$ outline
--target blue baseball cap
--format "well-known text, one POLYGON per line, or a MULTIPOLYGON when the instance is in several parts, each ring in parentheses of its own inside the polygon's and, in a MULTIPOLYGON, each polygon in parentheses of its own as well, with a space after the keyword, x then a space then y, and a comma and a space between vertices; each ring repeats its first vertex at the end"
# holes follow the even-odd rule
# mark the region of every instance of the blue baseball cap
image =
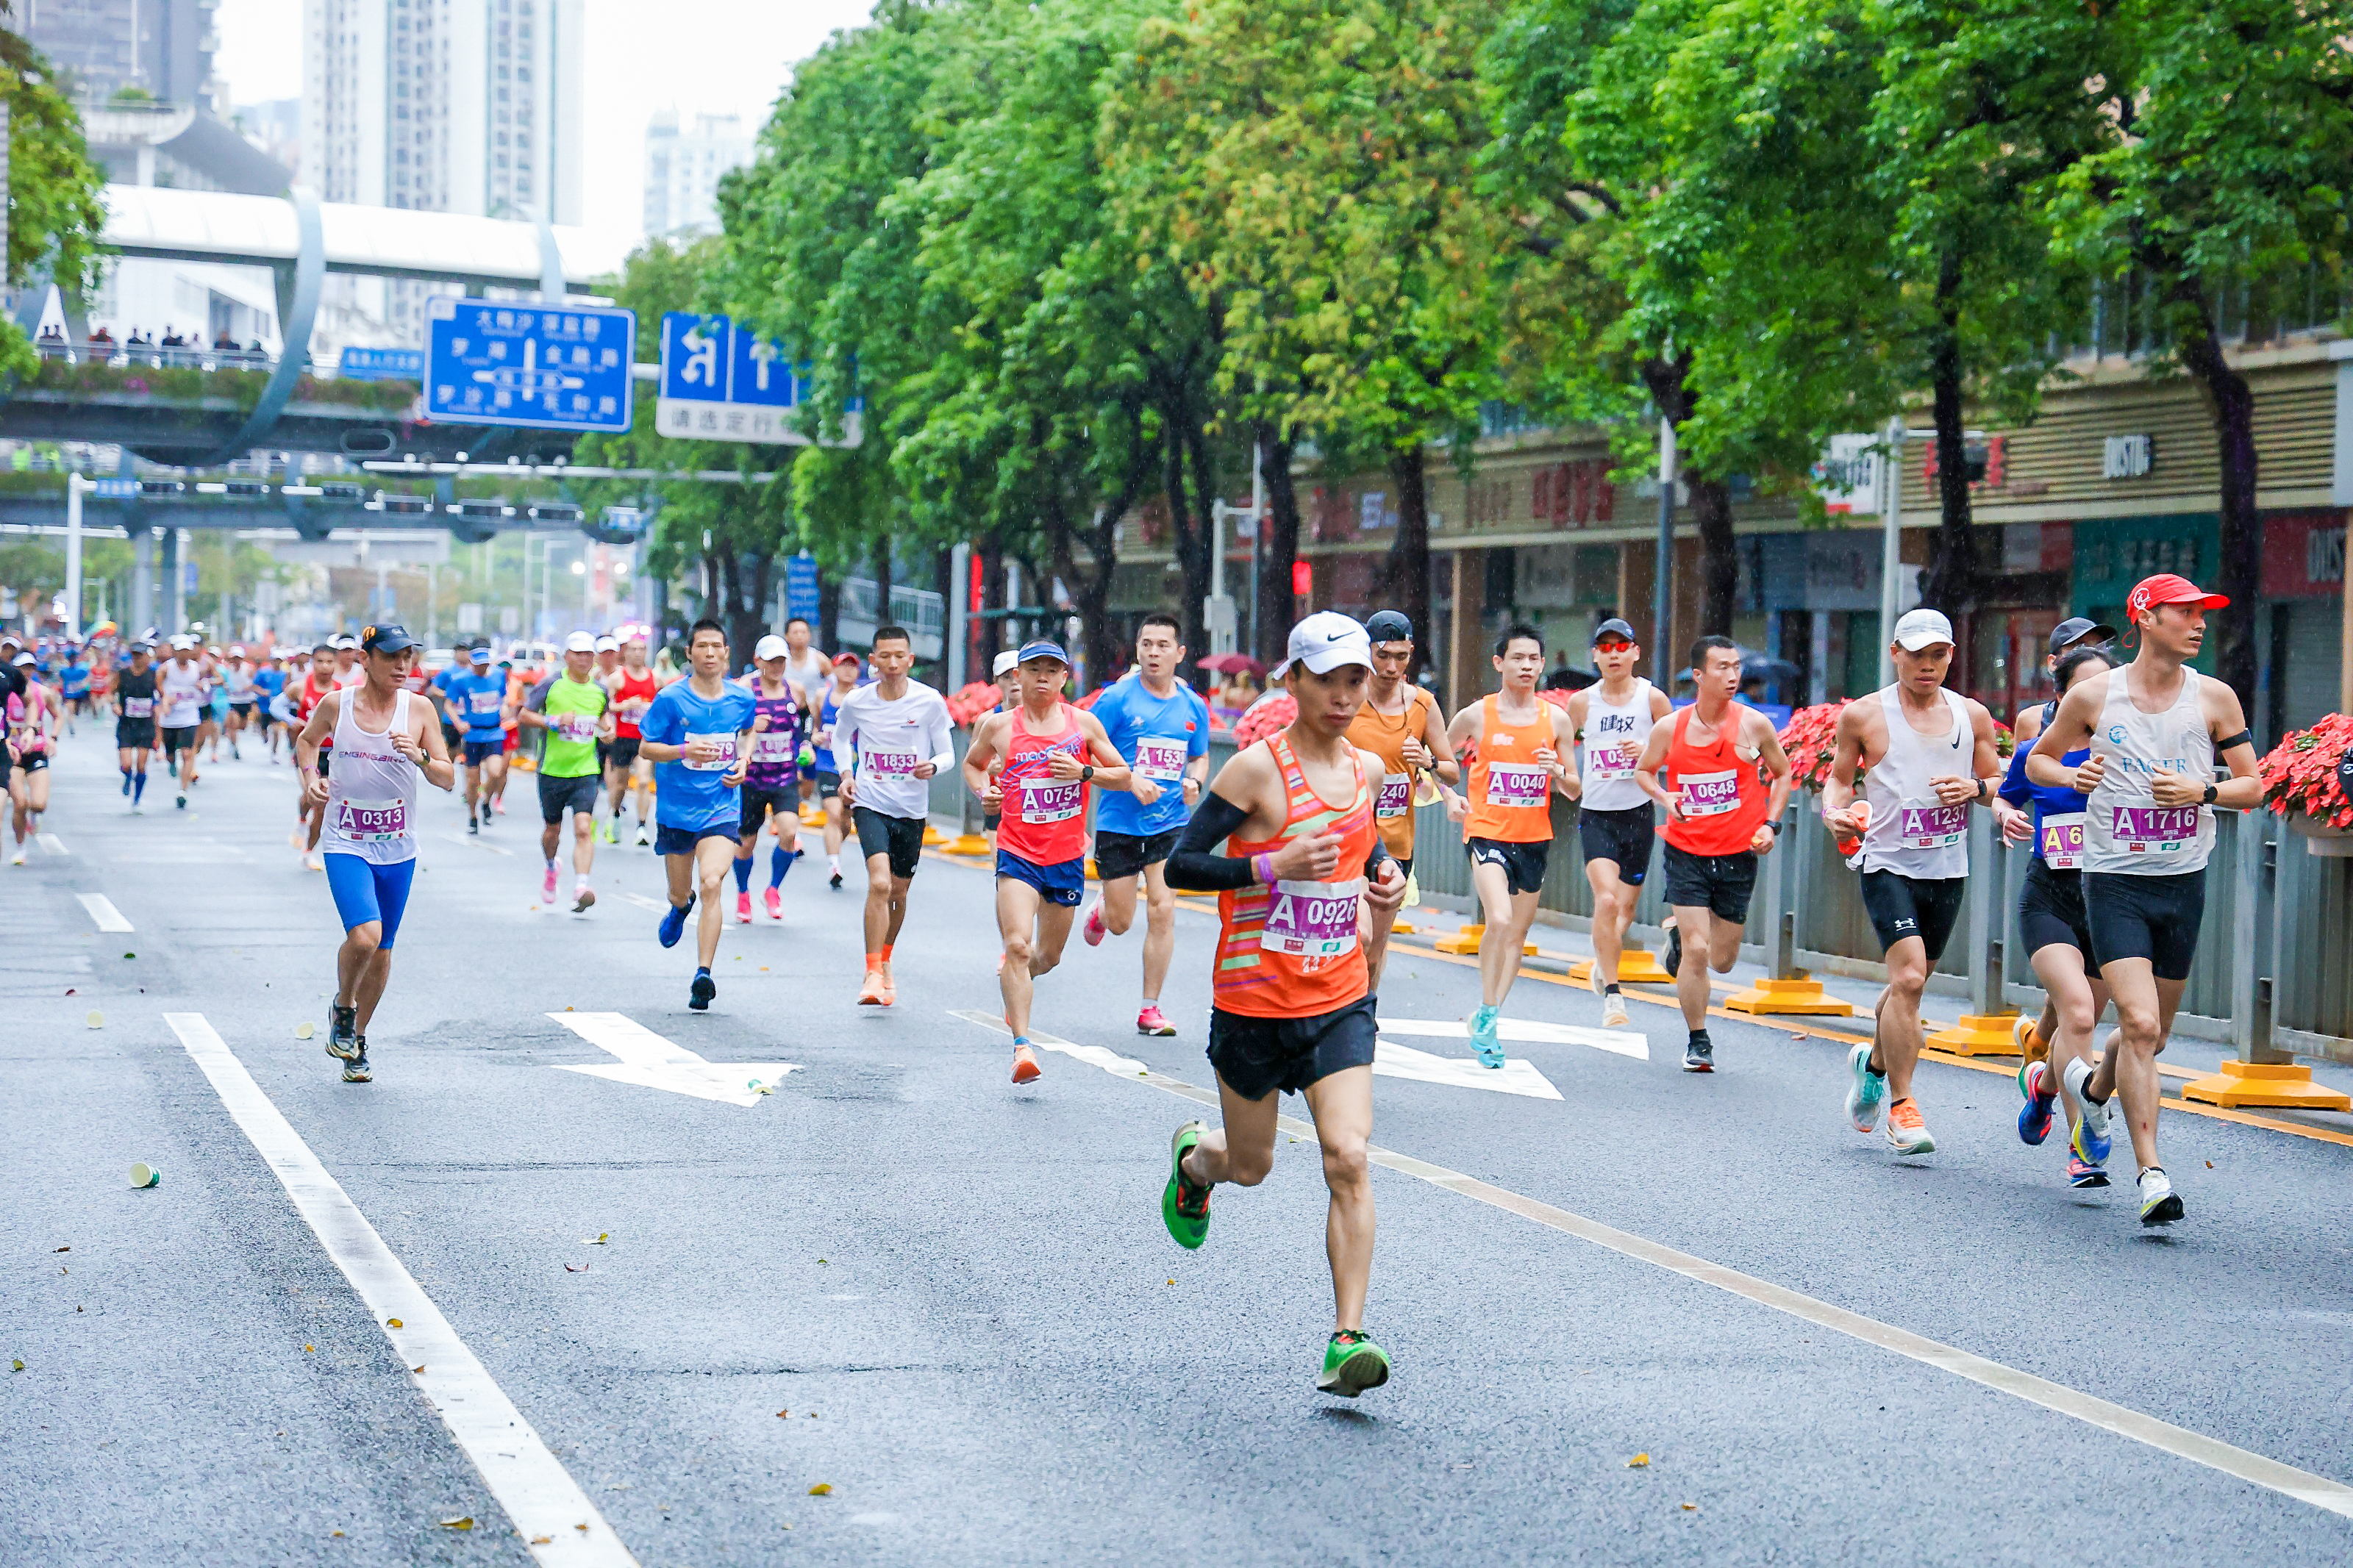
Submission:
POLYGON ((1039 638, 1025 643, 1018 651, 1017 663, 1025 664, 1036 658, 1051 658, 1060 663, 1067 668, 1071 664, 1070 657, 1060 644, 1050 639, 1039 638))

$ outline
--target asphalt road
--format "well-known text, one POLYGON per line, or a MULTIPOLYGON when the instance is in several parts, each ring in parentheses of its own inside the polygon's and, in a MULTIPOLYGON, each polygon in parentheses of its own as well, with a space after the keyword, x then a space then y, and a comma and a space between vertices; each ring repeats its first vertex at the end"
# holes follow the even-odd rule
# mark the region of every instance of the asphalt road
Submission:
MULTIPOLYGON (((290 850, 291 773, 251 761, 212 767, 184 814, 160 782, 134 817, 89 725, 58 765, 48 850, 0 873, 0 1563, 23 1564, 622 1562, 649 1563, 2330 1563, 2353 1555, 2353 1269, 2341 1214, 2353 1146, 2168 1112, 2161 1134, 2189 1219, 2162 1234, 2136 1224, 2130 1186, 2070 1193, 2059 1144, 2022 1149, 2007 1077, 1929 1064, 1919 1089, 1939 1151, 1912 1161, 1843 1125, 1841 1046, 1773 1026, 1718 1020, 1715 1076, 1683 1075, 1674 1014, 1637 1002, 1647 1060, 1562 1037, 1513 1046, 1561 1099, 1386 1075, 1376 1079, 1380 1238, 1367 1324, 1396 1358, 1393 1382, 1351 1405, 1312 1387, 1331 1311, 1314 1146, 1285 1141, 1263 1188, 1219 1191, 1208 1246, 1182 1253, 1157 1221, 1167 1136, 1203 1087, 1209 918, 1186 910, 1166 1005, 1180 1038, 1135 1037, 1139 935, 1071 953, 1040 985, 1038 1027, 1092 1051, 1046 1053, 1041 1082, 1016 1090, 997 1012, 987 874, 933 856, 916 879, 893 1010, 859 1009, 860 870, 831 892, 814 857, 787 878, 783 921, 728 929, 708 1016, 685 1009, 691 954, 654 942, 659 869, 649 850, 600 846, 597 909, 581 918, 540 908, 530 780, 480 842, 438 794, 365 1086, 345 1086, 321 1048, 337 931, 324 882, 290 850), (774 1089, 745 1105, 558 1068, 623 1065, 560 1017, 609 1015, 774 1089), (364 1221, 314 1226, 199 1058, 207 1027, 364 1221), (463 1345, 422 1375, 334 1258, 368 1226, 463 1345), (447 1374, 470 1353, 519 1415, 514 1438, 462 1447, 447 1374), (512 1483, 534 1453, 575 1491, 512 1483), (103 896, 133 929, 101 932, 84 895, 103 896), (163 1167, 159 1188, 132 1190, 132 1161, 163 1167)), ((1406 946, 1393 956, 1383 1016, 1445 1024, 1476 1003, 1473 971, 1406 946)), ((1506 1018, 1590 1028, 1599 1006, 1581 990, 1525 982, 1506 1018)), ((1464 1041, 1394 1028, 1396 1045, 1461 1061, 1464 1041)))

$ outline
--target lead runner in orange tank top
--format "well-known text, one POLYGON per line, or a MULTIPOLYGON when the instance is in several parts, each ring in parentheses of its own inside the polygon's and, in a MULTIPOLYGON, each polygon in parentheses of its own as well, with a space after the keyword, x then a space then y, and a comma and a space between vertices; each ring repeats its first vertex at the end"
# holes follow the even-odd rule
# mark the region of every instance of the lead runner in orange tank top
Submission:
POLYGON ((1175 1132, 1163 1219, 1181 1247, 1199 1247, 1208 1231, 1210 1191, 1219 1181, 1255 1186, 1271 1172, 1281 1090, 1302 1093, 1314 1119, 1331 1195, 1327 1246, 1335 1289, 1335 1328, 1325 1347, 1318 1388, 1351 1397, 1387 1380, 1388 1357, 1363 1329, 1376 1220, 1367 1163, 1377 1006, 1369 984, 1404 893, 1404 880, 1377 829, 1376 799, 1383 762, 1347 739, 1370 677, 1371 652, 1365 628, 1345 616, 1321 611, 1293 628, 1287 658, 1272 674, 1296 701, 1298 717, 1280 733, 1240 752, 1219 773, 1166 868, 1171 887, 1219 894, 1220 923, 1208 1054, 1219 1079, 1222 1128, 1188 1121, 1175 1132))
POLYGON ((1768 719, 1735 700, 1741 679, 1741 651, 1730 638, 1712 635, 1696 640, 1691 652, 1696 701, 1653 727, 1637 768, 1637 780, 1664 812, 1662 866, 1665 899, 1672 910, 1664 964, 1675 976, 1688 1035, 1685 1070, 1713 1072, 1712 1041, 1704 1026, 1710 994, 1709 970, 1727 973, 1736 961, 1760 856, 1772 851, 1790 791, 1790 767, 1768 719), (1683 965, 1684 949, 1704 956, 1704 963, 1683 965))

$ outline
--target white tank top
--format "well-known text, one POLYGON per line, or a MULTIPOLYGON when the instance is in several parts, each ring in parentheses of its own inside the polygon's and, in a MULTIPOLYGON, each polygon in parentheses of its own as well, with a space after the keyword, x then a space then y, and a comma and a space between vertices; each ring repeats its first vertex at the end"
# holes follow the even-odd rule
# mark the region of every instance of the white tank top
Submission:
POLYGON ((1618 811, 1641 806, 1650 802, 1636 778, 1636 762, 1653 725, 1651 684, 1639 677, 1626 703, 1613 706, 1601 700, 1599 685, 1588 689, 1587 719, 1580 742, 1581 805, 1584 810, 1618 811), (1637 755, 1629 758, 1620 749, 1624 742, 1633 742, 1637 755))
POLYGON ((159 694, 164 700, 163 727, 183 728, 196 725, 203 682, 201 666, 192 663, 184 667, 175 659, 160 666, 159 694))
POLYGON ((1865 772, 1862 790, 1871 811, 1859 864, 1863 871, 1888 870, 1915 879, 1952 879, 1967 875, 1968 802, 1950 806, 1940 803, 1929 781, 1935 776, 1974 776, 1974 734, 1964 700, 1947 689, 1939 689, 1951 723, 1947 733, 1924 735, 1905 721, 1895 688, 1878 692, 1888 735, 1886 754, 1865 772))
POLYGON ((2157 769, 2185 775, 2202 784, 2213 778, 2214 743, 2200 703, 2200 674, 2186 668, 2179 699, 2163 713, 2143 713, 2131 700, 2125 668, 2108 672, 2104 703, 2090 742, 2091 752, 2105 763, 2103 779, 2086 801, 2084 870, 2135 875, 2174 875, 2200 870, 2209 863, 2215 829, 2211 812, 2201 805, 2158 807, 2149 774, 2157 769))
POLYGON ((351 854, 382 866, 416 858, 415 816, 417 804, 419 770, 391 745, 392 735, 404 732, 410 721, 410 693, 396 691, 391 725, 385 731, 365 731, 355 720, 355 693, 343 694, 332 738, 332 761, 322 834, 324 851, 351 854))

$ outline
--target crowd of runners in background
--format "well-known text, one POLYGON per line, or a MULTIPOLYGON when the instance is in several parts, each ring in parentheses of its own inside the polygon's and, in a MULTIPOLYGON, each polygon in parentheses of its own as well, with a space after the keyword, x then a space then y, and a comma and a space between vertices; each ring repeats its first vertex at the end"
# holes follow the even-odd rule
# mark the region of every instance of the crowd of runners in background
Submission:
MULTIPOLYGON (((740 657, 714 619, 689 629, 682 671, 649 658, 645 635, 572 633, 544 665, 476 643, 428 673, 405 628, 380 625, 301 650, 208 645, 189 635, 66 650, 0 638, 13 859, 21 864, 50 801, 50 761, 61 741, 111 719, 126 809, 139 813, 157 760, 179 811, 226 748, 300 774, 292 844, 326 879, 345 932, 326 1047, 354 1082, 371 1077, 365 1032, 385 985, 414 867, 420 786, 452 792, 472 836, 496 830, 518 772, 537 784, 542 906, 589 913, 599 843, 661 856, 670 894, 656 935, 666 949, 696 930, 688 1007, 708 1010, 732 876, 735 921, 784 920, 781 889, 808 835, 821 837, 832 890, 849 844, 866 866, 859 1005, 891 1008, 937 777, 958 778, 986 816, 996 884, 998 990, 1016 1085, 1039 1079, 1039 984, 1060 966, 1073 925, 1092 947, 1144 926, 1136 1031, 1180 1034, 1160 1002, 1176 955, 1178 893, 1217 896, 1206 1047, 1220 1085, 1220 1126, 1188 1121, 1175 1135, 1162 1216, 1179 1245, 1201 1246, 1216 1184, 1254 1185, 1270 1173, 1280 1092, 1303 1094, 1324 1144, 1336 1320, 1318 1385, 1351 1395, 1387 1379, 1388 1360, 1362 1325, 1374 1222, 1366 1164, 1377 991, 1393 921, 1430 847, 1416 807, 1437 804, 1461 830, 1480 918, 1480 1001, 1464 1023, 1475 1058, 1503 1068, 1504 1012, 1549 876, 1558 797, 1575 802, 1582 871, 1593 892, 1591 984, 1603 1028, 1629 1026, 1620 967, 1656 844, 1665 904, 1663 960, 1685 1022, 1684 1068, 1714 1072, 1710 977, 1734 967, 1760 864, 1783 834, 1792 771, 1770 721, 1741 700, 1742 651, 1727 637, 1701 637, 1674 679, 1653 684, 1631 625, 1611 617, 1592 637, 1593 682, 1570 694, 1541 688, 1549 652, 1537 628, 1507 626, 1491 649, 1495 689, 1450 716, 1413 680, 1415 627, 1385 609, 1361 621, 1326 611, 1300 622, 1260 701, 1291 706, 1211 775, 1208 752, 1219 710, 1178 676, 1188 656, 1174 616, 1145 616, 1126 672, 1081 704, 1065 648, 1042 637, 996 656, 997 701, 958 757, 944 695, 914 678, 911 635, 880 626, 868 657, 818 650, 801 619, 740 657)), ((2019 1026, 2021 1140, 2041 1145, 2063 1113, 2071 1186, 2106 1186, 2114 1102, 2121 1102, 2145 1225, 2184 1216, 2157 1147, 2158 1067, 2199 939, 2214 810, 2261 804, 2253 741, 2232 689, 2190 668, 2220 597, 2167 574, 2133 589, 2127 630, 2069 620, 2050 639, 2055 698, 2021 716, 2007 766, 1988 710, 1947 688, 1955 633, 1943 614, 1916 608, 1892 628, 1894 683, 1843 708, 1820 816, 1855 874, 1887 967, 1870 1039, 1849 1053, 1843 1117, 1908 1158, 1936 1150, 1915 1085, 1926 980, 1952 934, 1969 874, 1968 814, 1983 809, 2032 859, 2016 920, 2050 1004, 2019 1026)))

